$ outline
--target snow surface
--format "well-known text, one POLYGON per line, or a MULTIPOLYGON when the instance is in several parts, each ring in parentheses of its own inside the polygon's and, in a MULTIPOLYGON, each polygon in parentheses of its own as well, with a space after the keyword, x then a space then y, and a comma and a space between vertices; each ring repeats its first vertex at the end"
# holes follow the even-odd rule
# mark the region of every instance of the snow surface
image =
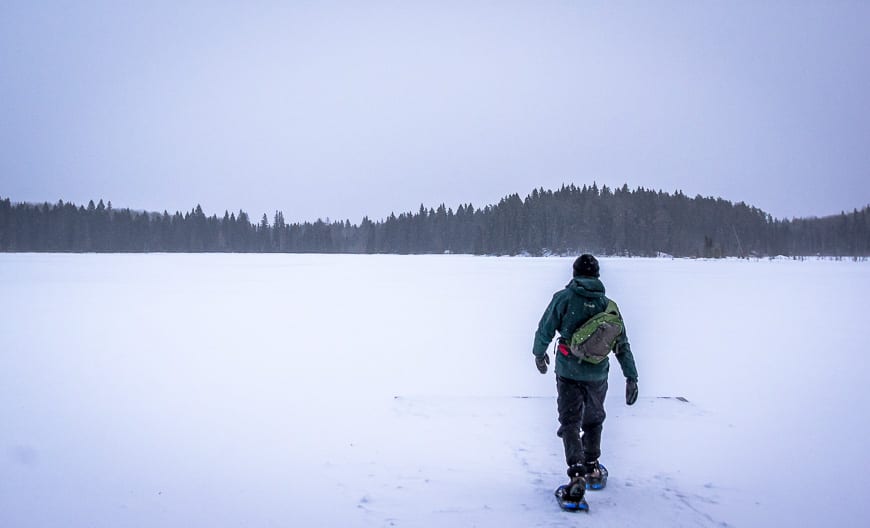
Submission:
POLYGON ((622 376, 613 362, 601 458, 611 473, 608 489, 589 493, 590 514, 559 512, 551 491, 565 479, 562 446, 557 437, 553 374, 538 375, 530 351, 534 329, 551 295, 569 280, 571 259, 434 256, 2 254, 0 258, 0 527, 376 526, 870 526, 865 502, 870 488, 868 361, 870 264, 845 261, 602 259, 602 278, 625 315, 640 374, 641 398, 633 408, 624 406, 622 376))

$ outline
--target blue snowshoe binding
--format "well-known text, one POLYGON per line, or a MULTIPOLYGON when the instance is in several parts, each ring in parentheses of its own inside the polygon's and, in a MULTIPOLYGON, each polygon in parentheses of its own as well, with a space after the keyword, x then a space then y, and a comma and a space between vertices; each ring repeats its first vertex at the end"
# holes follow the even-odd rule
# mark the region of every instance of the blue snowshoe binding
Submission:
POLYGON ((586 472, 585 477, 586 485, 586 489, 591 490, 603 490, 606 486, 608 475, 608 471, 605 466, 601 465, 596 461, 591 463, 586 464, 586 472))
POLYGON ((589 512, 589 506, 584 497, 577 498, 574 496, 570 495, 568 491, 569 485, 565 484, 558 487, 555 491, 555 496, 560 508, 566 511, 575 512, 582 511, 589 512))
POLYGON ((589 507, 584 497, 587 484, 583 474, 582 469, 575 466, 568 470, 571 477, 570 483, 558 487, 555 491, 554 494, 559 505, 563 510, 575 512, 580 511, 589 511, 589 507))

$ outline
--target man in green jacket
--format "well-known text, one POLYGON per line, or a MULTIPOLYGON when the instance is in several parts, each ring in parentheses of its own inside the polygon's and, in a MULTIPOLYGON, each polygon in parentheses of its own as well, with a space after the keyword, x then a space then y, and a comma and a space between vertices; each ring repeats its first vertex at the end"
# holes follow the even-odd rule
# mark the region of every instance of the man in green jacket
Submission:
MULTIPOLYGON (((575 500, 582 500, 587 482, 601 481, 602 475, 599 461, 602 426, 606 416, 604 402, 608 386, 609 359, 605 359, 599 363, 584 361, 571 354, 567 342, 578 328, 595 315, 604 311, 608 304, 604 286, 599 277, 599 263, 594 256, 584 253, 573 262, 573 279, 564 289, 554 294, 538 325, 533 348, 536 366, 541 374, 545 374, 550 361, 546 350, 558 330, 560 337, 556 355, 557 403, 560 425, 557 434, 563 441, 570 480, 567 490, 569 497, 575 500)), ((616 340, 614 351, 626 381, 626 404, 634 405, 638 394, 636 365, 624 330, 616 340)))

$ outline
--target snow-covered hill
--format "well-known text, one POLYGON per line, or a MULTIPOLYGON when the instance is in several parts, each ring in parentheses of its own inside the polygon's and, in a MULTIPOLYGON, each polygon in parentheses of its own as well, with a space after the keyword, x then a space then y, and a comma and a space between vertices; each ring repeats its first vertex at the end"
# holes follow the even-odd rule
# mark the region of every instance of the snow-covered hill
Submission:
POLYGON ((0 265, 0 526, 6 527, 369 526, 865 526, 870 522, 862 504, 870 489, 868 360, 870 263, 822 261, 695 261, 660 259, 602 259, 602 279, 624 313, 640 374, 641 399, 631 408, 622 401, 623 380, 613 362, 601 459, 612 472, 607 490, 589 494, 590 514, 560 513, 551 492, 564 478, 564 463, 556 425, 554 377, 538 375, 530 353, 533 331, 551 295, 569 280, 571 259, 495 258, 456 256, 195 255, 1 255, 0 265))

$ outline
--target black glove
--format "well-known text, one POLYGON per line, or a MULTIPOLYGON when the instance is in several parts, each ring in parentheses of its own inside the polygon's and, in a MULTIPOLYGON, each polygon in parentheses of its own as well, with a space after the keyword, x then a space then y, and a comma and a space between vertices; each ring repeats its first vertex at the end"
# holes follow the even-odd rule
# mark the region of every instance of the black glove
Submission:
POLYGON ((630 406, 636 402, 638 395, 638 389, 637 380, 633 379, 626 379, 626 390, 625 394, 626 400, 626 404, 630 406))
POLYGON ((548 364, 550 363, 549 356, 546 354, 539 356, 535 356, 535 363, 537 368, 541 374, 546 374, 548 369, 548 364))

